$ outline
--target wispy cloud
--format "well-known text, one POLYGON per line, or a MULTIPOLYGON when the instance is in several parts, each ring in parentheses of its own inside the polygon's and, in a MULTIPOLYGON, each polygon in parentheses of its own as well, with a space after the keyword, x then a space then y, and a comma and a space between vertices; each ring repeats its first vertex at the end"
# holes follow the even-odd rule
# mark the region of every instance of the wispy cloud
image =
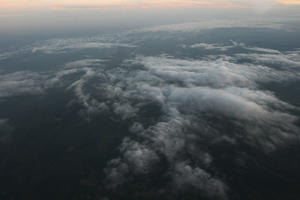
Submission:
POLYGON ((22 95, 26 95, 30 94, 34 95, 43 93, 44 89, 43 88, 44 86, 43 81, 45 77, 41 74, 27 71, 20 71, 18 72, 1 75, 0 76, 0 98, 14 96, 22 95))
POLYGON ((133 48, 136 46, 123 43, 115 42, 110 42, 98 40, 84 40, 81 38, 79 39, 67 39, 65 40, 59 39, 47 41, 39 44, 34 45, 31 49, 32 53, 36 53, 39 52, 51 54, 52 53, 61 53, 69 50, 86 49, 96 49, 115 48, 122 47, 129 48, 133 48))
POLYGON ((278 22, 278 20, 275 24, 273 21, 269 20, 265 19, 267 20, 200 20, 191 22, 174 24, 163 25, 148 27, 135 31, 144 32, 159 32, 163 31, 172 33, 173 32, 197 32, 201 30, 219 28, 230 28, 234 27, 249 28, 247 27, 256 28, 265 28, 278 29, 282 29, 282 23, 278 22))
MULTIPOLYGON (((277 50, 265 48, 255 47, 248 46, 243 43, 238 43, 234 41, 231 41, 232 45, 215 44, 211 43, 196 43, 188 46, 188 47, 196 49, 210 50, 227 51, 229 50, 237 47, 245 49, 251 51, 257 52, 261 52, 273 54, 280 54, 281 52, 277 50)), ((187 46, 185 45, 182 47, 186 48, 187 46)))
MULTIPOLYGON (((47 88, 59 87, 73 93, 73 98, 68 105, 75 103, 82 106, 80 113, 85 119, 92 120, 94 115, 105 113, 108 118, 128 124, 131 135, 124 138, 118 149, 119 153, 116 157, 109 161, 104 171, 106 175, 104 182, 108 190, 127 186, 130 181, 138 176, 142 181, 151 179, 154 171, 158 168, 166 183, 164 187, 168 187, 175 193, 180 193, 188 188, 195 189, 205 196, 221 199, 227 199, 228 184, 225 176, 218 176, 224 172, 216 164, 220 158, 214 154, 214 150, 225 145, 229 148, 241 150, 245 145, 247 149, 254 149, 266 155, 277 151, 289 144, 299 140, 299 128, 294 124, 298 118, 292 113, 299 108, 280 99, 273 93, 262 87, 262 83, 283 83, 293 80, 299 80, 299 51, 282 52, 272 49, 250 46, 232 41, 228 45, 204 43, 195 43, 185 48, 202 48, 206 50, 219 50, 223 53, 233 48, 243 48, 246 53, 234 54, 229 56, 221 55, 212 57, 208 56, 200 59, 176 58, 168 55, 152 56, 134 55, 132 59, 126 60, 119 65, 113 67, 107 64, 108 60, 96 59, 79 59, 65 64, 62 68, 42 73, 24 71, 20 72, 3 74, 0 78, 0 96, 3 100, 8 97, 25 94, 40 94, 46 92, 47 88), (147 112, 151 112, 151 123, 145 123, 145 118, 149 117, 147 112), (154 115, 149 107, 154 107, 158 110, 154 115), (224 131, 223 124, 229 127, 231 131, 224 131), (74 75, 70 82, 69 75, 74 75)), ((96 46, 92 40, 52 40, 38 46, 34 45, 29 47, 32 53, 43 52, 50 53, 88 47, 99 48, 133 47, 133 45, 111 39, 104 46, 101 40, 96 46)))

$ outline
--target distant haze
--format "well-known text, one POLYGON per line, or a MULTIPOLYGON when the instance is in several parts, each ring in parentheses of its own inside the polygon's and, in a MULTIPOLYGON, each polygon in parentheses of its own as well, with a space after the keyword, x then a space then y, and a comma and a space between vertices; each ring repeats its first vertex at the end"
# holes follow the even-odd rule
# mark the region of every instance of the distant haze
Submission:
POLYGON ((237 20, 254 20, 259 21, 266 20, 281 21, 285 19, 299 19, 300 1, 296 0, 268 0, 260 1, 256 0, 252 1, 240 0, 214 0, 210 1, 200 0, 143 0, 139 1, 135 0, 109 0, 111 1, 81 0, 46 0, 42 1, 38 0, 0 0, 0 45, 18 40, 30 40, 30 37, 37 39, 70 36, 74 36, 82 34, 90 35, 117 32, 158 25, 183 23, 200 20, 206 22, 213 20, 227 20, 230 22, 237 20))

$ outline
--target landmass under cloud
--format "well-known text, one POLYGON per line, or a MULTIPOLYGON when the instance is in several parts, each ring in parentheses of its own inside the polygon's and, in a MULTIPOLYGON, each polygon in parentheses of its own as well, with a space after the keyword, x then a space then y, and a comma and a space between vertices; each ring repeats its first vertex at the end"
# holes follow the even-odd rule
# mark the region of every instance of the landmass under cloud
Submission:
MULTIPOLYGON (((299 141, 299 129, 294 122, 299 119, 291 112, 299 108, 280 99, 271 92, 262 88, 260 84, 272 82, 283 83, 294 80, 299 80, 299 51, 282 51, 250 46, 232 41, 232 45, 226 45, 210 43, 197 43, 190 45, 185 45, 184 49, 220 50, 221 55, 208 56, 202 59, 180 58, 166 55, 146 56, 137 54, 130 58, 123 60, 120 66, 114 67, 107 65, 108 60, 98 59, 81 59, 66 63, 60 69, 43 72, 20 71, 6 74, 0 76, 0 98, 4 101, 14 96, 27 95, 43 95, 51 88, 61 88, 74 94, 73 99, 67 105, 78 104, 83 108, 79 113, 85 120, 93 120, 94 115, 105 114, 115 120, 129 123, 131 135, 125 136, 118 148, 119 155, 107 162, 104 172, 106 176, 103 183, 108 191, 112 191, 129 186, 136 183, 129 181, 145 177, 143 184, 156 172, 158 166, 169 166, 161 171, 164 178, 166 191, 170 190, 182 194, 187 188, 199 191, 205 196, 215 199, 227 199, 227 192, 230 188, 222 175, 226 174, 220 169, 216 163, 222 161, 214 151, 223 145, 233 149, 244 145, 248 148, 257 150, 262 154, 272 153, 294 142, 299 141), (159 108, 158 117, 151 115, 152 124, 147 124, 142 119, 147 118, 147 106, 153 106, 159 108), (223 55, 227 51, 236 48, 241 48, 248 53, 238 53, 231 55, 223 55), (224 131, 222 127, 224 123, 232 127, 232 131, 224 131), (70 74, 74 76, 73 81, 69 81, 70 74), (279 68, 273 68, 271 64, 277 64, 279 68)), ((62 54, 69 53, 77 49, 127 48, 134 49, 139 47, 134 44, 126 43, 117 39, 106 44, 101 42, 101 37, 99 42, 81 39, 75 40, 67 40, 67 44, 56 40, 51 40, 38 46, 30 46, 25 52, 33 54, 62 54)), ((7 120, 0 120, 0 128, 4 126, 7 120)))

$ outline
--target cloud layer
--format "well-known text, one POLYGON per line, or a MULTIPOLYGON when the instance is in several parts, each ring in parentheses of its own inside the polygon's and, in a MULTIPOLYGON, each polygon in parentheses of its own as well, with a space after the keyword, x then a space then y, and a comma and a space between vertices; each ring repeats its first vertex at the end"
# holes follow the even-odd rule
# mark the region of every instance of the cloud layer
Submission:
MULTIPOLYGON (((183 189, 185 185, 198 188, 208 196, 213 194, 221 198, 226 198, 226 183, 211 174, 207 171, 214 159, 207 150, 209 143, 215 147, 226 142, 233 145, 247 144, 266 153, 274 151, 287 143, 300 139, 297 134, 298 128, 293 124, 297 118, 287 111, 295 109, 293 106, 281 101, 270 92, 258 89, 258 83, 274 80, 281 82, 296 78, 296 74, 288 72, 294 67, 282 71, 276 70, 264 65, 238 64, 234 62, 234 57, 228 57, 210 60, 182 60, 164 56, 160 57, 138 57, 132 61, 128 61, 127 66, 132 68, 132 64, 144 66, 140 70, 135 69, 134 75, 123 77, 119 85, 129 85, 126 89, 119 91, 123 102, 132 106, 132 97, 138 101, 154 102, 160 106, 164 117, 154 125, 144 128, 142 123, 136 122, 139 128, 134 132, 137 138, 128 143, 128 137, 119 149, 123 155, 111 162, 106 170, 109 179, 113 182, 112 187, 121 184, 130 174, 143 173, 150 171, 149 166, 154 165, 165 157, 169 167, 168 175, 176 186, 183 189), (222 131, 214 121, 231 124, 236 128, 231 132, 222 131), (136 152, 148 151, 142 157, 136 156, 136 160, 127 158, 127 155, 135 155, 127 145, 131 143, 136 152), (188 158, 192 158, 197 161, 197 165, 189 163, 188 158), (142 172, 136 169, 141 165, 137 162, 148 163, 141 168, 142 172), (195 141, 207 141, 203 147, 195 141), (211 121, 211 117, 220 119, 211 121), (120 170, 125 166, 126 170, 120 170)), ((142 107, 135 105, 136 113, 128 116, 138 115, 142 107)), ((276 53, 271 55, 279 58, 283 55, 276 53)))
MULTIPOLYGON (((49 88, 59 87, 75 95, 69 104, 78 103, 81 107, 80 115, 85 119, 92 120, 94 115, 103 114, 115 121, 121 121, 128 124, 130 134, 125 137, 118 148, 119 155, 108 162, 104 172, 106 176, 104 183, 108 191, 129 187, 137 179, 146 184, 153 179, 153 174, 159 172, 163 178, 165 191, 171 191, 176 195, 188 190, 200 192, 202 196, 214 199, 227 199, 230 188, 221 168, 217 164, 221 158, 215 154, 216 149, 226 147, 243 151, 254 150, 266 155, 275 152, 285 146, 299 140, 299 128, 294 123, 299 119, 292 113, 299 108, 281 100, 273 93, 265 89, 261 85, 273 82, 282 83, 294 80, 299 80, 300 66, 298 50, 286 52, 259 47, 254 47, 232 41, 230 45, 206 43, 197 43, 190 45, 185 45, 184 49, 201 49, 207 51, 217 51, 224 52, 237 48, 241 48, 246 52, 230 55, 220 55, 208 56, 201 59, 177 58, 168 55, 152 56, 135 55, 132 59, 125 60, 119 65, 109 65, 107 59, 81 59, 66 63, 62 68, 41 73, 25 71, 3 74, 0 78, 0 99, 21 95, 42 95, 49 88)), ((33 54, 41 52, 49 54, 81 48, 135 48, 135 46, 119 41, 109 41, 105 43, 92 41, 65 41, 55 40, 48 44, 37 47, 30 47, 33 54)), ((6 120, 0 120, 0 126, 4 126, 6 120)))

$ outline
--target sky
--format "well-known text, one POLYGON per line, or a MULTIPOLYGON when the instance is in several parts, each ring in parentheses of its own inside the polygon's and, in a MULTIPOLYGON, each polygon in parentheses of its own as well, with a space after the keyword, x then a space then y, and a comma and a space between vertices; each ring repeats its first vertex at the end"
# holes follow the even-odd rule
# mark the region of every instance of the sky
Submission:
POLYGON ((227 19, 232 20, 250 19, 260 21, 267 18, 266 15, 282 20, 287 17, 299 18, 300 8, 300 0, 196 0, 0 0, 0 45, 9 41, 17 41, 16 37, 26 41, 29 37, 36 38, 37 36, 44 37, 59 37, 64 34, 72 35, 84 33, 92 34, 96 33, 101 34, 104 32, 127 30, 143 27, 156 25, 173 24, 203 20, 227 19))
POLYGON ((258 8, 262 6, 264 7, 268 6, 268 7, 288 5, 300 5, 300 0, 239 0, 0 0, 0 9, 5 11, 12 10, 40 9, 63 9, 86 8, 99 8, 103 9, 114 8, 150 8, 157 7, 161 8, 180 7, 213 7, 217 8, 222 7, 232 7, 230 8, 239 7, 256 7, 258 8))

